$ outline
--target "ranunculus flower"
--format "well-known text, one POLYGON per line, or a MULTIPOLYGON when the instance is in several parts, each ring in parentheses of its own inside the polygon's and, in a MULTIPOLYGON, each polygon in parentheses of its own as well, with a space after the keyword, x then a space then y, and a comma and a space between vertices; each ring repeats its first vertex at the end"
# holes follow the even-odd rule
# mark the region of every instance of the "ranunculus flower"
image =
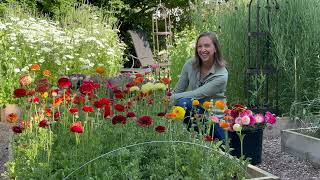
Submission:
POLYGON ((112 120, 112 124, 116 124, 120 123, 125 124, 126 122, 126 117, 122 115, 117 115, 113 117, 112 120))
POLYGON ((226 122, 222 121, 219 123, 219 124, 221 128, 225 129, 229 128, 230 124, 226 122))
POLYGON ((96 72, 99 74, 103 74, 105 72, 105 68, 102 66, 97 66, 96 68, 96 72))
POLYGON ((81 105, 84 105, 85 103, 85 96, 81 94, 82 95, 76 95, 73 99, 73 103, 81 105))
POLYGON ((246 115, 242 117, 241 120, 242 124, 245 125, 249 125, 251 120, 250 121, 250 117, 246 115))
POLYGON ((59 119, 61 115, 61 113, 59 112, 55 112, 54 115, 54 119, 55 121, 59 120, 59 119))
POLYGON ((235 117, 235 122, 236 124, 240 124, 241 126, 242 122, 242 118, 241 117, 237 117, 236 119, 235 117))
POLYGON ((38 96, 34 96, 36 97, 33 97, 32 102, 36 104, 39 104, 40 102, 40 98, 38 96))
POLYGON ((129 117, 135 117, 136 116, 134 112, 128 112, 126 116, 129 117))
POLYGON ((267 122, 271 124, 275 124, 276 123, 276 119, 275 114, 274 116, 271 112, 267 111, 269 112, 266 112, 265 116, 266 120, 265 118, 266 122, 267 122))
POLYGON ((93 107, 91 106, 83 106, 82 110, 85 112, 93 112, 93 107))
POLYGON ((15 134, 22 133, 23 132, 23 128, 20 126, 14 126, 13 125, 12 130, 15 134))
POLYGON ((162 133, 166 131, 166 127, 161 125, 155 127, 155 131, 159 132, 157 133, 162 133))
POLYGON ((169 91, 167 91, 166 94, 166 96, 170 96, 168 97, 172 96, 172 93, 169 91))
POLYGON ((18 88, 14 90, 14 96, 18 98, 23 97, 27 95, 27 91, 25 89, 21 88, 18 88))
POLYGON ((161 117, 165 116, 166 112, 160 112, 156 115, 160 117, 161 117))
POLYGON ((113 111, 112 113, 110 105, 106 105, 104 111, 104 118, 107 118, 113 115, 113 111))
POLYGON ((213 136, 207 135, 205 136, 204 137, 204 141, 210 142, 214 141, 215 138, 213 136))
POLYGON ((99 100, 94 102, 94 106, 99 109, 103 107, 105 105, 99 100))
POLYGON ((203 104, 203 108, 207 109, 207 110, 212 107, 213 103, 209 101, 205 101, 203 104))
POLYGON ((125 106, 121 104, 116 104, 115 107, 116 110, 120 112, 123 112, 125 110, 125 106))
POLYGON ((76 133, 83 133, 84 131, 84 129, 80 121, 79 121, 72 123, 70 126, 70 131, 76 133))
POLYGON ((163 84, 168 85, 170 82, 170 78, 165 77, 161 77, 163 78, 160 78, 160 80, 163 84))
POLYGON ((256 122, 256 120, 254 116, 253 115, 249 115, 250 121, 249 125, 251 125, 251 126, 255 124, 256 122))
POLYGON ((219 118, 215 116, 210 116, 209 119, 214 123, 219 123, 219 118))
POLYGON ((125 97, 123 96, 122 92, 119 93, 116 93, 114 94, 117 99, 121 99, 125 97))
POLYGON ((139 118, 137 122, 138 125, 141 126, 150 126, 153 122, 152 118, 149 116, 143 116, 139 118))
POLYGON ((107 98, 101 98, 100 101, 103 105, 109 105, 113 102, 107 98))
POLYGON ((215 107, 218 109, 223 110, 225 107, 225 102, 221 100, 219 100, 215 102, 215 107))
POLYGON ((30 68, 32 72, 33 71, 37 71, 40 70, 40 65, 38 64, 32 64, 30 68))
POLYGON ((39 127, 43 128, 49 126, 49 121, 45 119, 39 122, 39 127))
POLYGON ((233 126, 233 130, 238 132, 242 130, 242 126, 239 124, 234 124, 233 126))
POLYGON ((264 123, 265 119, 264 121, 264 116, 261 114, 257 114, 255 115, 256 123, 264 123))
POLYGON ((51 76, 51 71, 47 69, 46 69, 41 73, 45 76, 51 76))
POLYGON ((78 108, 70 108, 69 111, 70 113, 74 114, 78 112, 78 108))
POLYGON ((51 85, 48 79, 46 78, 43 78, 39 79, 36 83, 36 91, 39 92, 43 93, 44 92, 48 91, 51 85))
POLYGON ((31 76, 27 75, 24 75, 20 77, 19 81, 22 86, 26 86, 32 83, 32 79, 31 76))
POLYGON ((7 122, 11 123, 15 123, 17 121, 18 117, 17 113, 10 113, 7 117, 7 122))
POLYGON ((183 120, 185 116, 186 111, 185 110, 185 109, 179 106, 177 106, 173 109, 173 113, 177 114, 176 115, 176 119, 179 120, 183 120))
POLYGON ((193 106, 198 106, 200 104, 199 100, 193 100, 192 103, 193 106))
POLYGON ((64 89, 66 89, 71 88, 72 84, 69 78, 67 77, 61 77, 58 81, 58 87, 64 89))
POLYGON ((92 94, 94 89, 95 89, 95 86, 93 82, 91 81, 86 81, 81 84, 79 89, 82 94, 92 94))

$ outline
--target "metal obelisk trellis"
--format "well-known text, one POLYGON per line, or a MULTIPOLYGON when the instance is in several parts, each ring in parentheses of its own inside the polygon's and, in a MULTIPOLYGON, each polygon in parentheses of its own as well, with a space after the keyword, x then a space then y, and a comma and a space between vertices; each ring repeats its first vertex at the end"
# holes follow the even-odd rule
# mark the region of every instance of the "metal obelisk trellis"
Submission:
MULTIPOLYGON (((276 64, 272 63, 271 27, 271 13, 272 7, 270 1, 272 0, 250 0, 248 8, 248 46, 247 50, 248 56, 248 65, 246 70, 245 81, 245 92, 248 106, 254 110, 263 112, 269 110, 274 111, 278 111, 278 81, 277 72, 275 68, 276 64), (251 22, 253 18, 255 18, 255 22, 251 22), (253 9, 255 5, 256 9, 253 9), (262 22, 266 22, 265 24, 262 22)), ((273 0, 274 4, 278 5, 276 0, 273 0)))
MULTIPOLYGON (((170 74, 169 69, 170 60, 169 59, 168 48, 172 46, 172 23, 170 17, 170 13, 169 9, 164 6, 160 0, 160 2, 156 9, 152 15, 152 21, 153 47, 154 57, 155 57, 159 67, 166 67, 164 69, 164 75, 168 77, 169 77, 170 74)), ((160 68, 159 73, 159 77, 161 72, 160 73, 161 68, 160 68)))

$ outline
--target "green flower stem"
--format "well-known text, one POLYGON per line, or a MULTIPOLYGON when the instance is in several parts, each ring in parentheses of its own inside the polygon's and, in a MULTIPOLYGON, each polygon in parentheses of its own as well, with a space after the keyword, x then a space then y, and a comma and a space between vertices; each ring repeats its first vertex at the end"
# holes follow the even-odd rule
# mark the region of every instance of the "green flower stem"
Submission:
POLYGON ((225 142, 226 152, 229 152, 230 147, 229 144, 228 131, 227 129, 224 129, 225 133, 225 142))

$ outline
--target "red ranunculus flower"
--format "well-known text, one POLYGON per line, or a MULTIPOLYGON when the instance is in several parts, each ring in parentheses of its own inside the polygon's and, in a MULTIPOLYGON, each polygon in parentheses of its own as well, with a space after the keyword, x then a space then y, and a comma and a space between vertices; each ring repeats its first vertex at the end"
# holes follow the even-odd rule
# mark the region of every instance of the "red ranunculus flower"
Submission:
POLYGON ((94 102, 94 106, 99 109, 100 108, 101 108, 105 105, 99 100, 94 102))
POLYGON ((163 126, 159 125, 160 126, 155 127, 155 131, 159 132, 157 133, 161 133, 165 132, 166 128, 167 127, 163 126))
POLYGON ((13 125, 12 130, 15 134, 22 133, 23 129, 21 126, 14 126, 13 125))
POLYGON ((85 96, 83 95, 76 95, 73 100, 73 103, 81 105, 84 105, 85 103, 85 96))
POLYGON ((126 116, 129 117, 135 117, 136 116, 134 112, 128 112, 126 116))
POLYGON ((125 110, 125 106, 121 104, 116 104, 115 107, 116 110, 120 112, 123 112, 125 110))
POLYGON ((72 84, 69 78, 67 77, 61 77, 58 81, 58 87, 64 89, 66 89, 71 88, 72 84))
POLYGON ((95 86, 93 82, 91 81, 84 81, 80 86, 80 88, 79 89, 82 94, 92 94, 94 89, 95 89, 95 86))
POLYGON ((114 94, 117 99, 121 99, 125 97, 123 95, 120 91, 120 93, 116 93, 114 94))
POLYGON ((100 101, 103 105, 109 105, 113 102, 107 98, 101 98, 100 101))
POLYGON ((38 96, 34 96, 36 97, 33 97, 32 101, 34 102, 32 103, 39 104, 40 102, 40 98, 38 96))
POLYGON ((125 124, 126 122, 126 117, 122 115, 117 115, 113 117, 112 120, 112 124, 115 124, 120 123, 125 124))
POLYGON ((214 141, 215 138, 209 135, 205 135, 207 136, 204 136, 204 141, 208 141, 209 142, 214 141))
POLYGON ((104 118, 107 118, 113 115, 113 112, 111 110, 110 105, 106 105, 105 107, 104 114, 104 118))
POLYGON ((69 111, 70 113, 74 114, 78 112, 78 108, 70 108, 69 111))
POLYGON ((70 126, 70 131, 76 133, 83 133, 84 131, 84 129, 80 121, 79 121, 72 123, 70 126))
POLYGON ((85 112, 93 112, 93 107, 91 106, 83 106, 82 110, 85 112))
POLYGON ((38 80, 36 84, 36 91, 38 92, 43 92, 41 93, 46 92, 47 92, 51 85, 48 79, 46 78, 42 78, 38 80))
POLYGON ((141 116, 137 122, 138 125, 141 126, 148 126, 152 125, 153 121, 151 117, 149 116, 142 116, 142 118, 141 116))
POLYGON ((160 117, 161 117, 165 116, 166 112, 160 112, 156 115, 160 117))
POLYGON ((23 97, 27 95, 27 91, 25 89, 21 88, 18 88, 14 90, 14 96, 18 98, 23 97))
POLYGON ((39 122, 39 127, 43 128, 49 126, 49 121, 45 119, 39 122))
POLYGON ((61 114, 60 112, 55 112, 54 115, 54 120, 56 121, 60 118, 61 114))

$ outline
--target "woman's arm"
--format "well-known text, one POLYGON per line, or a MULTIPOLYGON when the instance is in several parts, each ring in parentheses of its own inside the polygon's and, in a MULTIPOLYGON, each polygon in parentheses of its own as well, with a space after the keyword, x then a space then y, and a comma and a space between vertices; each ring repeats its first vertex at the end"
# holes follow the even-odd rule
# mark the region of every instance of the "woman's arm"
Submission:
POLYGON ((179 93, 173 94, 173 98, 172 96, 171 99, 176 100, 182 98, 189 98, 202 99, 208 97, 212 97, 219 93, 221 93, 225 92, 227 84, 228 76, 228 74, 226 70, 225 72, 217 74, 215 74, 211 77, 210 78, 208 82, 202 86, 192 91, 183 92, 179 93))

